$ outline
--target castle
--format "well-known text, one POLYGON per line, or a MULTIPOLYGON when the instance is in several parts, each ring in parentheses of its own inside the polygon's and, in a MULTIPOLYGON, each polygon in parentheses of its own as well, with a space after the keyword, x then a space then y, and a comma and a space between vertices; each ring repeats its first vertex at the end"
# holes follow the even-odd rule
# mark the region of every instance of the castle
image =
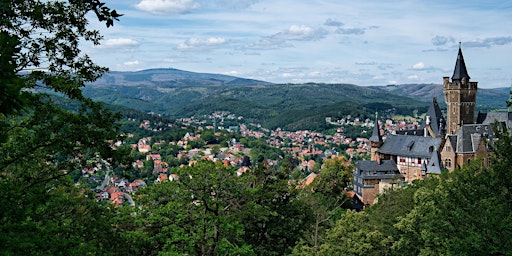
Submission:
POLYGON ((475 121, 476 94, 478 89, 478 82, 472 82, 468 74, 460 45, 452 78, 443 77, 443 87, 444 97, 447 107, 447 118, 445 119, 435 97, 433 99, 419 129, 415 130, 400 131, 395 134, 390 134, 384 141, 381 135, 377 117, 372 135, 370 139, 370 150, 371 160, 359 161, 354 172, 354 191, 357 199, 367 206, 373 204, 379 194, 390 188, 409 185, 415 180, 422 179, 430 175, 439 174, 443 171, 452 171, 463 166, 473 160, 481 158, 484 164, 489 164, 490 144, 494 138, 493 125, 496 120, 508 127, 512 127, 512 90, 507 104, 508 112, 478 113, 475 121))

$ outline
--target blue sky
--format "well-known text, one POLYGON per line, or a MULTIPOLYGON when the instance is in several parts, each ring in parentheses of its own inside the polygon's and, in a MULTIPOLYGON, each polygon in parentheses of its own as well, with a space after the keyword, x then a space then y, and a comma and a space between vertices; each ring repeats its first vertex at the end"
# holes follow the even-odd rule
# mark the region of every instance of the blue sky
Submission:
POLYGON ((427 1, 393 0, 213 0, 113 0, 106 3, 124 15, 114 27, 107 29, 96 21, 91 21, 91 26, 100 30, 105 37, 101 46, 84 45, 84 50, 99 64, 116 71, 133 71, 151 68, 175 68, 190 71, 231 75, 279 83, 348 83, 360 85, 376 85, 422 83, 442 83, 442 77, 452 75, 460 40, 471 81, 479 82, 479 88, 510 87, 512 79, 512 1, 482 0, 451 1, 433 0, 427 1))

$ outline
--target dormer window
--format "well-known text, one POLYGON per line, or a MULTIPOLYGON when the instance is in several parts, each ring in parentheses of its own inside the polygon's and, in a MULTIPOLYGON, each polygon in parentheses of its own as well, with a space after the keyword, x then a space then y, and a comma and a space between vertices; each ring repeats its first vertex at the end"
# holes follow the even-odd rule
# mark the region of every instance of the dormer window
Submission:
POLYGON ((414 141, 410 141, 407 145, 407 149, 410 151, 411 151, 414 145, 414 141))

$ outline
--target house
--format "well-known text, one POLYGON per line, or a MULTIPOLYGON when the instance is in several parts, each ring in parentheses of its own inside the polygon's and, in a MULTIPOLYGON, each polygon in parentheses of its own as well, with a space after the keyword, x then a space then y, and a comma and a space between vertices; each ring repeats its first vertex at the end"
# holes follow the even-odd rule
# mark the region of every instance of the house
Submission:
POLYGON ((443 138, 426 136, 402 135, 389 135, 386 140, 376 152, 378 158, 385 160, 393 160, 399 171, 404 177, 406 182, 411 182, 416 179, 423 179, 428 174, 421 171, 422 164, 428 165, 428 162, 434 157, 438 157, 437 155, 439 150, 443 144, 443 138))
POLYGON ((124 192, 113 192, 115 193, 110 194, 110 200, 116 207, 122 205, 124 202, 124 192))
POLYGON ((375 161, 358 161, 354 173, 353 189, 358 198, 366 205, 371 205, 377 200, 377 195, 382 193, 387 189, 399 188, 406 178, 402 175, 393 160, 381 160, 379 159, 375 161))
POLYGON ((299 187, 299 188, 303 188, 306 187, 311 184, 318 175, 318 174, 313 172, 309 174, 301 183, 299 187))
POLYGON ((250 170, 250 168, 246 166, 244 166, 240 167, 237 171, 237 176, 240 176, 246 172, 250 170))
POLYGON ((161 175, 160 173, 155 181, 155 183, 159 183, 169 180, 167 174, 161 173, 161 175))

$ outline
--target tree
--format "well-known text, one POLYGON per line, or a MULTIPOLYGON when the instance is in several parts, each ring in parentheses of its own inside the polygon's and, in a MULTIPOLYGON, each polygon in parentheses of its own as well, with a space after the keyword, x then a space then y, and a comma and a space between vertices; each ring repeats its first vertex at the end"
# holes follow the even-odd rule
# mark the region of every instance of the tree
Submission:
POLYGON ((343 215, 336 223, 334 227, 328 230, 325 242, 321 244, 319 250, 315 250, 311 247, 300 244, 294 248, 293 255, 383 255, 386 250, 386 246, 389 242, 387 238, 383 236, 381 232, 368 225, 369 217, 366 212, 358 212, 347 210, 343 215))
POLYGON ((137 254, 155 255, 159 253, 171 253, 205 255, 253 255, 251 248, 242 238, 244 234, 244 229, 239 217, 241 206, 244 202, 243 195, 248 183, 243 175, 238 177, 232 168, 228 168, 221 164, 200 160, 197 164, 178 169, 179 181, 172 181, 150 186, 137 192, 140 199, 141 209, 134 208, 135 214, 130 211, 119 222, 124 237, 128 239, 127 244, 135 243, 136 245, 130 253, 137 254))
POLYGON ((319 247, 323 242, 328 229, 333 227, 336 222, 341 216, 342 209, 351 207, 352 200, 346 195, 347 189, 352 179, 352 172, 353 166, 347 163, 344 157, 330 159, 326 159, 322 168, 311 184, 305 187, 301 194, 301 199, 306 207, 312 210, 312 223, 302 243, 298 245, 303 250, 307 247, 312 247, 309 249, 318 253, 319 247))
POLYGON ((91 201, 92 196, 82 189, 75 187, 68 177, 69 173, 83 167, 88 157, 98 155, 115 163, 120 152, 113 151, 108 141, 117 138, 117 128, 114 123, 118 116, 102 109, 100 105, 82 97, 80 89, 84 84, 98 78, 106 69, 95 65, 87 55, 81 54, 79 42, 88 41, 98 45, 101 37, 98 31, 88 29, 86 14, 92 12, 109 27, 120 15, 97 0, 61 1, 29 1, 13 0, 0 2, 0 79, 0 170, 0 212, 1 254, 25 254, 34 253, 44 255, 73 254, 111 254, 116 248, 117 236, 108 223, 108 212, 91 201), (42 93, 33 93, 34 89, 53 92, 80 103, 77 111, 69 111, 57 106, 51 98, 42 93))
POLYGON ((241 223, 244 223, 245 230, 243 238, 253 247, 254 251, 257 255, 284 255, 290 252, 295 243, 303 236, 303 233, 310 224, 311 218, 311 211, 303 203, 299 198, 299 192, 296 188, 297 184, 289 181, 290 170, 279 168, 279 169, 261 164, 252 169, 253 181, 245 196, 247 199, 244 205, 241 214, 241 223))
POLYGON ((440 254, 449 255, 509 255, 512 250, 512 226, 510 221, 512 217, 512 210, 510 186, 510 152, 512 152, 512 141, 508 132, 498 130, 494 148, 495 156, 490 167, 485 167, 481 160, 472 162, 461 169, 457 169, 451 173, 446 173, 437 178, 431 178, 419 183, 419 187, 414 195, 414 206, 408 214, 400 218, 396 226, 401 233, 398 240, 392 247, 399 253, 413 255, 421 254, 426 255, 440 254))

